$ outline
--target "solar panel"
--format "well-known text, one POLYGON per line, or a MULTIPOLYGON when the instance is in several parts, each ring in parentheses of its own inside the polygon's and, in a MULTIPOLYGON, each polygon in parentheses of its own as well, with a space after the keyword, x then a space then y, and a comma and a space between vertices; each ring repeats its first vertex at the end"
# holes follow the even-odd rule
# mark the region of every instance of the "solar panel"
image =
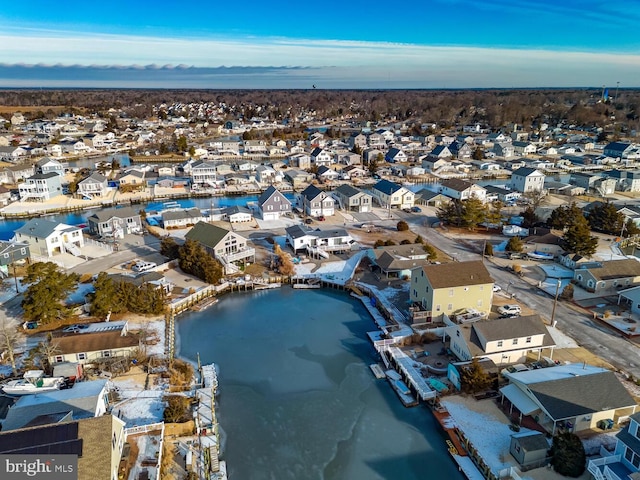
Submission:
POLYGON ((0 433, 0 453, 4 453, 31 448, 38 448, 61 443, 70 442, 78 439, 78 422, 50 425, 43 427, 11 431, 0 433))

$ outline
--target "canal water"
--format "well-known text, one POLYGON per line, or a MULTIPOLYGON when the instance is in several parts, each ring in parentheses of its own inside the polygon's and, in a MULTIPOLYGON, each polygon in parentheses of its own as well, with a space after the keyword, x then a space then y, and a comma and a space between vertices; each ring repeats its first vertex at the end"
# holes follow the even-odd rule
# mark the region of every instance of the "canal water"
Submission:
POLYGON ((375 352, 365 333, 377 328, 361 304, 342 292, 327 290, 302 291, 284 287, 276 290, 226 295, 219 303, 201 312, 184 314, 177 322, 180 356, 195 362, 198 352, 203 363, 216 362, 220 368, 220 391, 218 417, 223 433, 223 458, 227 461, 230 480, 381 479, 463 479, 446 450, 445 438, 426 406, 404 408, 386 380, 376 380, 367 366, 375 360, 375 352))

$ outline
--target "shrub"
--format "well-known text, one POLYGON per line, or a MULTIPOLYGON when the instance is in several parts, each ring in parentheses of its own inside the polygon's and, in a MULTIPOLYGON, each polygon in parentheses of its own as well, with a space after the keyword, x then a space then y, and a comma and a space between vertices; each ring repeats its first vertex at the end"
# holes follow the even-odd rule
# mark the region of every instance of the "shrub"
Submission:
POLYGON ((163 415, 164 421, 170 423, 179 423, 188 421, 192 418, 190 406, 191 406, 191 398, 184 396, 172 395, 170 396, 165 396, 166 406, 163 415))
POLYGON ((571 300, 573 299, 574 291, 574 285, 570 283, 563 289, 560 295, 560 298, 564 300, 571 300))
POLYGON ((524 247, 522 240, 518 237, 511 237, 506 246, 505 249, 510 252, 522 252, 522 251, 524 247))
POLYGON ((409 227, 407 222, 402 220, 397 223, 397 230, 400 231, 405 231, 409 230, 409 227))
POLYGON ((379 248, 377 247, 385 246, 385 241, 381 239, 378 239, 374 244, 374 248, 379 248))
POLYGON ((570 432, 564 432, 554 436, 550 453, 551 457, 551 464, 556 472, 562 475, 575 478, 581 476, 585 469, 586 457, 584 447, 580 438, 570 432))

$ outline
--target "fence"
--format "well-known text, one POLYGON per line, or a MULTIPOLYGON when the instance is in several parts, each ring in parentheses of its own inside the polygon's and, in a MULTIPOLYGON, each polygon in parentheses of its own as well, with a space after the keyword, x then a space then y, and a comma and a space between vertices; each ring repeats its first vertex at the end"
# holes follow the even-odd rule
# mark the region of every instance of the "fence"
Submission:
POLYGON ((125 436, 137 434, 142 433, 146 433, 159 430, 164 433, 164 422, 159 422, 157 423, 150 424, 129 428, 124 430, 125 436))

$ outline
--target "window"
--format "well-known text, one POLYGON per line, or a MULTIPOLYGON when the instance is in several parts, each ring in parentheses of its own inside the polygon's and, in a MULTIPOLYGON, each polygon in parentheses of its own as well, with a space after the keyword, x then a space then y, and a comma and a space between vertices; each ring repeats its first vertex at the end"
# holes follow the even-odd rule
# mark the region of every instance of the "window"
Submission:
POLYGON ((107 351, 103 351, 102 354, 103 357, 111 357, 111 353, 108 349, 107 351))
POLYGON ((448 304, 447 309, 447 310, 451 311, 453 309, 453 305, 452 304, 448 304))
POLYGON ((637 468, 640 468, 640 455, 636 454, 635 453, 632 462, 633 466, 637 468))
POLYGON ((628 447, 626 447, 625 454, 625 459, 627 459, 630 463, 631 461, 633 456, 633 452, 634 453, 632 449, 628 447))
POLYGON ((20 252, 22 256, 23 255, 26 255, 26 248, 21 248, 20 252))
POLYGON ((454 289, 449 289, 449 296, 452 297, 454 296, 454 289))
POLYGON ((532 337, 528 336, 530 337, 526 337, 526 343, 531 343, 532 341, 532 337))
POLYGON ((437 305, 436 306, 436 310, 437 312, 441 311, 441 305, 439 304, 437 305))
POLYGON ((517 345, 518 343, 518 339, 516 338, 514 339, 513 339, 512 343, 513 345, 517 345))
POLYGON ((87 357, 86 353, 78 353, 77 355, 76 353, 77 360, 86 360, 87 358, 87 357))
POLYGON ((503 342, 502 340, 497 342, 497 347, 501 347, 503 346, 503 342))
POLYGON ((54 359, 56 363, 59 363, 64 361, 64 356, 58 355, 57 357, 56 355, 54 359))

